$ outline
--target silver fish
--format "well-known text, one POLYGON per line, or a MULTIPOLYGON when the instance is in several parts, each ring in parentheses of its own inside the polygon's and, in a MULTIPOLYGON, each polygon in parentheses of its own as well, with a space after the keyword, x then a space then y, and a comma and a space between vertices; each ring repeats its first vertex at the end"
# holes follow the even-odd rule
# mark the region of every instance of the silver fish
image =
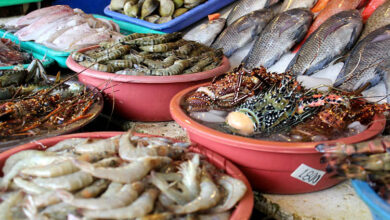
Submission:
POLYGON ((354 45, 363 27, 362 18, 357 10, 351 10, 347 11, 343 11, 332 16, 321 25, 306 41, 290 63, 287 69, 296 75, 310 75, 324 68, 337 57, 344 54, 345 52, 350 50, 354 45))
POLYGON ((309 10, 303 9, 293 9, 281 13, 274 18, 265 28, 247 56, 244 60, 245 68, 251 69, 255 67, 262 66, 267 68, 271 66, 282 57, 281 56, 288 51, 298 42, 302 40, 308 30, 312 21, 313 15, 309 10))
POLYGON ((262 9, 260 10, 254 11, 242 17, 229 26, 223 31, 212 45, 212 48, 218 49, 219 48, 223 48, 224 54, 229 57, 238 49, 244 46, 248 43, 256 39, 257 35, 262 32, 263 29, 272 18, 273 17, 273 13, 271 9, 262 9))
POLYGON ((380 66, 390 58, 390 25, 387 25, 374 31, 369 34, 355 46, 338 76, 334 85, 334 86, 344 90, 351 91, 363 90, 376 85, 384 78, 384 72, 380 66))
POLYGON ((229 14, 227 18, 227 25, 229 26, 235 21, 245 15, 253 11, 262 9, 270 6, 278 2, 280 0, 238 0, 240 1, 236 1, 235 5, 229 14))
POLYGON ((370 33, 375 30, 386 25, 390 24, 390 0, 387 0, 380 6, 374 11, 367 21, 364 28, 360 38, 359 41, 361 40, 370 33))
POLYGON ((375 70, 375 72, 379 74, 384 76, 385 83, 385 87, 387 96, 387 103, 390 103, 390 68, 390 59, 388 59, 383 62, 384 63, 379 64, 375 70))
POLYGON ((318 0, 285 0, 282 5, 280 10, 281 12, 296 8, 304 8, 308 9, 312 8, 317 1, 318 0))
POLYGON ((226 21, 226 19, 222 18, 218 18, 218 19, 210 21, 206 24, 202 24, 192 29, 185 34, 183 38, 186 40, 196 41, 196 42, 204 44, 207 46, 210 46, 217 36, 223 29, 225 25, 226 21))

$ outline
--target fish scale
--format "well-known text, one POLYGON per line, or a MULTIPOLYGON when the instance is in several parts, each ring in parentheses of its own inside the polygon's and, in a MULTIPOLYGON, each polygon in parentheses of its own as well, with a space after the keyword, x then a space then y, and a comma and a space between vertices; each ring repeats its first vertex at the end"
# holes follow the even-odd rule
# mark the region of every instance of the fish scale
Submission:
POLYGON ((285 0, 282 5, 281 8, 281 12, 296 8, 305 8, 309 9, 318 1, 316 0, 285 0))
POLYGON ((372 15, 368 19, 364 29, 359 40, 360 41, 361 40, 370 33, 375 30, 386 25, 390 24, 390 1, 388 0, 387 1, 377 8, 372 15))
POLYGON ((263 29, 272 18, 273 17, 273 13, 271 9, 262 9, 260 10, 254 11, 242 17, 226 28, 220 35, 212 45, 212 48, 218 49, 219 48, 223 48, 224 54, 229 57, 237 50, 256 38, 257 35, 261 33, 263 29))
POLYGON ((245 67, 249 69, 259 66, 263 66, 267 68, 273 65, 283 54, 289 50, 304 37, 311 23, 313 15, 311 12, 305 9, 293 9, 284 12, 275 17, 265 28, 261 35, 257 40, 246 58, 244 59, 245 67))
POLYGON ((245 15, 253 11, 262 9, 274 4, 278 2, 280 0, 241 0, 236 2, 236 4, 232 10, 229 14, 227 18, 227 22, 226 22, 228 26, 232 24, 235 21, 245 15))
POLYGON ((374 86, 380 82, 384 77, 384 71, 378 71, 377 67, 384 63, 386 60, 390 59, 390 24, 383 27, 372 32, 364 39, 358 43, 352 51, 339 75, 338 76, 334 85, 335 86, 348 91, 354 91, 369 83, 371 84, 367 88, 374 86))
POLYGON ((296 75, 310 75, 317 71, 326 67, 332 60, 350 50, 356 41, 362 29, 362 18, 357 10, 350 10, 341 12, 331 17, 325 22, 310 36, 290 63, 286 69, 296 75))

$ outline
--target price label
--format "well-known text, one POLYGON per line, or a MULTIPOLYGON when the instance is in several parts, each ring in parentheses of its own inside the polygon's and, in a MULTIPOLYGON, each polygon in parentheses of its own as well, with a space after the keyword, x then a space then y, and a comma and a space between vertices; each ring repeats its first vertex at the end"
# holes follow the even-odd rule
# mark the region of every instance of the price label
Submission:
POLYGON ((318 183, 325 174, 326 172, 312 168, 304 164, 301 164, 291 175, 291 177, 293 177, 304 182, 314 186, 315 185, 318 183))

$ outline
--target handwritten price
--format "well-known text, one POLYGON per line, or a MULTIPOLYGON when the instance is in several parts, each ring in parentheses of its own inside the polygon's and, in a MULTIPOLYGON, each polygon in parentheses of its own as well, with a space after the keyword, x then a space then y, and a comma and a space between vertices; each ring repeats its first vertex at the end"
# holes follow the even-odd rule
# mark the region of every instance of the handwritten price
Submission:
POLYGON ((302 164, 290 175, 295 178, 311 185, 316 185, 321 179, 325 174, 325 172, 323 171, 312 168, 304 164, 302 164))

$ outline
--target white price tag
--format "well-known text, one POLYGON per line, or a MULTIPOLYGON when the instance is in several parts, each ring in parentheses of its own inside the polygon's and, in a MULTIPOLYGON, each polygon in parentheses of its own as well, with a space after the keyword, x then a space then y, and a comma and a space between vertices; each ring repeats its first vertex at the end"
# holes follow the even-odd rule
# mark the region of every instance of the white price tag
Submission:
POLYGON ((314 186, 315 185, 316 185, 325 174, 326 172, 312 168, 304 164, 301 164, 291 175, 291 177, 293 177, 304 182, 314 186))

